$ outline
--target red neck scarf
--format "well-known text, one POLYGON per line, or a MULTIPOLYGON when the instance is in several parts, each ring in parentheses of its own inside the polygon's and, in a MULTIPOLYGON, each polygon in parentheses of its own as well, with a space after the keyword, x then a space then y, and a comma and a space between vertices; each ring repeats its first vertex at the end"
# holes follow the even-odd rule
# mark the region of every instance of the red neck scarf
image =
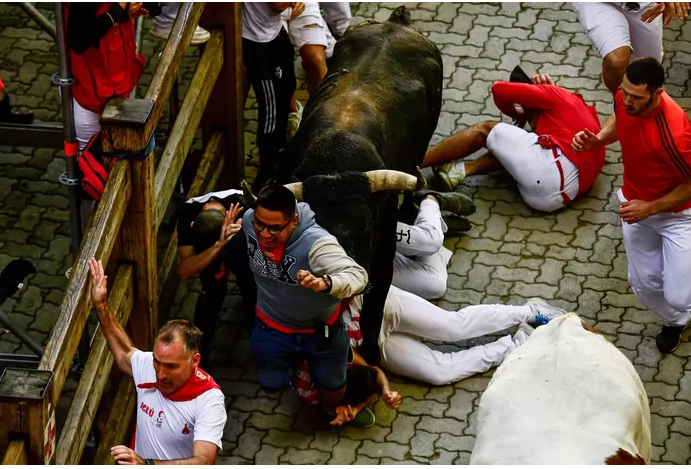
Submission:
MULTIPOLYGON (((170 394, 160 393, 167 399, 178 402, 183 401, 189 401, 212 389, 220 389, 220 387, 209 374, 197 367, 193 372, 190 378, 182 387, 170 394)), ((138 388, 145 389, 158 388, 157 382, 151 382, 138 384, 138 388)))
POLYGON ((258 237, 257 241, 261 250, 264 254, 268 260, 275 264, 280 265, 282 256, 286 245, 280 245, 273 249, 267 247, 259 236, 258 237))

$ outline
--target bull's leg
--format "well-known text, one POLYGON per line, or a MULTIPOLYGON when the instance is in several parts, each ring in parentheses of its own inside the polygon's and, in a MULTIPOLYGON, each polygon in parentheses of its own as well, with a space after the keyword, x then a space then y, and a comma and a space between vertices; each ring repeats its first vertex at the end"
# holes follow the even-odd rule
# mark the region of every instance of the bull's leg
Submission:
POLYGON ((397 194, 388 194, 383 196, 385 200, 380 204, 373 233, 372 258, 370 266, 370 291, 364 295, 360 321, 363 338, 363 343, 359 351, 368 364, 374 366, 378 365, 381 359, 381 353, 378 341, 379 333, 381 329, 385 301, 393 278, 393 263, 396 245, 395 235, 397 220, 397 207, 398 201, 397 194))
POLYGON ((485 146, 489 132, 500 122, 486 121, 472 126, 447 138, 432 148, 428 150, 422 162, 421 167, 427 167, 439 165, 463 158, 470 155, 485 146))

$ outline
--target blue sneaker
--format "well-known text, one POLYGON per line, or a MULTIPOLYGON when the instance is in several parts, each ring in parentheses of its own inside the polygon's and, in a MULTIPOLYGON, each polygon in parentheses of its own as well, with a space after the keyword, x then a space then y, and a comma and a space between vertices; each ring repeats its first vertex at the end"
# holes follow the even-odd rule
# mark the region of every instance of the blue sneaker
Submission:
POLYGON ((536 327, 547 324, 550 321, 567 313, 567 311, 563 309, 550 305, 542 299, 538 298, 531 298, 526 303, 531 309, 535 315, 533 319, 529 321, 530 326, 536 327))

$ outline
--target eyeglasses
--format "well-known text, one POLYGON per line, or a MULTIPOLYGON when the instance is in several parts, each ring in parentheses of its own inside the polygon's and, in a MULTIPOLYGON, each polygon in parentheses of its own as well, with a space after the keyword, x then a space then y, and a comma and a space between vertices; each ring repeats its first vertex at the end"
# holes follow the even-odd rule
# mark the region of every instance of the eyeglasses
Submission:
POLYGON ((266 225, 255 217, 254 216, 252 220, 253 225, 258 236, 266 229, 268 233, 274 236, 278 235, 290 224, 292 220, 288 221, 284 226, 276 225, 266 225))

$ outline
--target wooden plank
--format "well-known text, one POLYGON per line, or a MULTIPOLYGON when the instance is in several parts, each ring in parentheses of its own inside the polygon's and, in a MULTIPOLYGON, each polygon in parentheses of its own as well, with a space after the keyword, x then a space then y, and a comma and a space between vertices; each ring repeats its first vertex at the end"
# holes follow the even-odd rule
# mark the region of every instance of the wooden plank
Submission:
POLYGON ((214 31, 206 45, 205 50, 198 64, 182 105, 178 117, 173 127, 167 144, 164 150, 156 171, 155 191, 156 207, 155 225, 156 231, 165 215, 166 210, 200 122, 202 114, 211 94, 212 87, 209 85, 216 81, 223 63, 223 51, 222 47, 223 35, 220 31, 214 31))
POLYGON ((26 443, 23 439, 11 441, 5 453, 2 465, 28 465, 28 451, 26 443))
POLYGON ((121 161, 115 164, 111 170, 100 202, 85 234, 79 255, 74 265, 60 309, 38 369, 53 371, 54 375, 50 402, 54 405, 57 403, 91 306, 89 287, 89 274, 87 261, 92 257, 102 260, 105 265, 108 261, 117 235, 130 199, 130 179, 129 162, 121 161))
POLYGON ((177 79, 182 61, 186 55, 197 25, 205 7, 205 2, 189 2, 181 4, 177 17, 172 27, 170 34, 144 98, 153 100, 155 104, 150 119, 147 123, 146 136, 150 135, 158 124, 174 82, 177 79))
POLYGON ((219 2, 207 4, 199 24, 208 30, 215 29, 221 29, 224 34, 224 63, 213 90, 211 99, 204 113, 202 121, 203 138, 205 143, 209 141, 216 129, 221 128, 226 134, 225 145, 225 171, 222 179, 229 182, 232 187, 239 187, 239 182, 244 176, 244 82, 242 48, 242 3, 219 2))
POLYGON ((157 231, 154 225, 155 215, 154 184, 154 157, 152 152, 142 161, 132 161, 132 186, 136 192, 130 201, 126 215, 122 225, 121 236, 123 243, 123 255, 126 259, 134 262, 135 268, 135 297, 130 324, 132 328, 132 340, 136 347, 145 350, 151 349, 158 324, 157 253, 157 231))
POLYGON ((127 376, 123 376, 118 389, 110 414, 106 427, 105 433, 99 444, 94 461, 94 465, 113 465, 114 461, 110 453, 113 446, 130 443, 125 440, 131 421, 136 409, 136 394, 133 380, 127 376))
MULTIPOLYGON (((99 325, 87 362, 83 371, 58 443, 56 451, 56 463, 61 465, 68 464, 79 464, 99 403, 108 379, 113 362, 113 358, 103 333, 99 325)), ((120 324, 124 326, 129 318, 133 303, 133 269, 131 265, 122 265, 119 269, 108 299, 109 307, 120 324)))

